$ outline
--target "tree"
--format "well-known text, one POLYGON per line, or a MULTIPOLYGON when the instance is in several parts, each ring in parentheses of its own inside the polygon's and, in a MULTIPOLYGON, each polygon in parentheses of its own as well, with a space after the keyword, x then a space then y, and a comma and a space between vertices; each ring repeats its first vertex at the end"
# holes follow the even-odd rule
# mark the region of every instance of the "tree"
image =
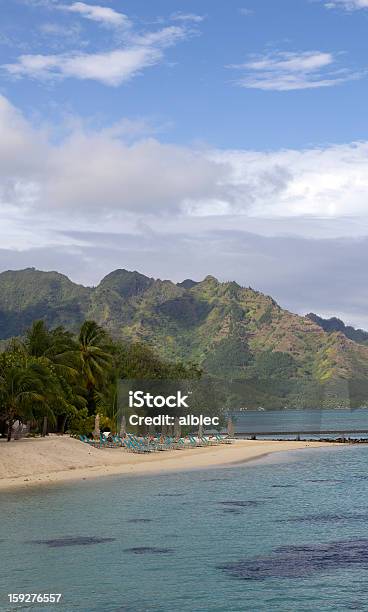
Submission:
POLYGON ((1 355, 0 364, 0 396, 1 416, 8 422, 8 429, 7 440, 11 440, 13 423, 17 420, 23 422, 27 420, 36 419, 44 415, 53 418, 53 414, 48 402, 48 392, 52 385, 47 368, 42 364, 34 360, 26 361, 21 354, 5 353, 1 355))
MULTIPOLYGON (((74 415, 77 410, 85 407, 86 403, 83 397, 83 392, 78 384, 78 361, 76 355, 76 343, 73 335, 60 326, 53 330, 49 330, 42 319, 33 323, 31 328, 27 330, 24 342, 20 345, 26 355, 41 360, 48 369, 53 380, 52 393, 49 388, 49 402, 58 420, 58 430, 64 431, 67 418, 74 415)), ((47 429, 47 421, 43 429, 47 429)))
POLYGON ((34 357, 43 358, 53 365, 58 374, 67 380, 75 379, 78 375, 77 362, 75 354, 76 344, 72 334, 60 326, 50 331, 42 320, 38 320, 33 323, 30 329, 27 330, 25 339, 23 346, 27 354, 34 357))
POLYGON ((76 353, 81 377, 86 390, 88 414, 95 414, 96 404, 96 391, 102 392, 111 376, 111 372, 113 365, 113 357, 114 347, 108 335, 103 328, 93 321, 85 321, 81 327, 77 341, 76 353))
POLYGON ((123 379, 147 380, 176 380, 198 379, 202 376, 202 371, 196 364, 192 363, 186 364, 180 361, 175 363, 165 361, 161 358, 149 347, 142 343, 130 343, 125 344, 118 344, 116 350, 116 360, 119 377, 123 379))

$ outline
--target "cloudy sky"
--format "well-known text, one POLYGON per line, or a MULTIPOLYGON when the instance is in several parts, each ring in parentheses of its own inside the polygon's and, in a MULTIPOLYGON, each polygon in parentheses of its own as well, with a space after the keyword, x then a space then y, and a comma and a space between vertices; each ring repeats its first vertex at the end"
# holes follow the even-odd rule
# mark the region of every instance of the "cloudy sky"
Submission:
POLYGON ((43 270, 56 269, 78 282, 93 285, 115 268, 136 269, 148 275, 178 281, 188 277, 198 280, 210 274, 270 293, 283 307, 302 313, 313 311, 326 316, 338 315, 347 322, 368 328, 368 137, 367 106, 368 60, 368 0, 229 0, 225 2, 210 0, 100 0, 81 2, 66 0, 0 0, 0 271, 34 266, 43 270))

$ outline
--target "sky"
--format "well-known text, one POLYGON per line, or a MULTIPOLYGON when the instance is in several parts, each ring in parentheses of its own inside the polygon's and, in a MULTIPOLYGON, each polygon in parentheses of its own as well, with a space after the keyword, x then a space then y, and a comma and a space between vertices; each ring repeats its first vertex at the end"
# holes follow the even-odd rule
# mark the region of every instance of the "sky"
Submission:
POLYGON ((368 48, 368 0, 154 0, 88 0, 0 0, 0 271, 29 267, 60 271, 81 284, 94 285, 115 268, 133 269, 157 278, 202 280, 208 274, 271 294, 282 307, 303 314, 313 311, 323 316, 338 316, 348 323, 368 329, 368 123, 367 118, 368 48))

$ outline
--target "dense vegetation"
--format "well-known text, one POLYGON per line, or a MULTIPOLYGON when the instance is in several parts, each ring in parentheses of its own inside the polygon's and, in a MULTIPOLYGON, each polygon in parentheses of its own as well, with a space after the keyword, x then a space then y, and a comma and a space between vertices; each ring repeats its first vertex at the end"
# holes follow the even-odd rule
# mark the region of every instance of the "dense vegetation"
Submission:
MULTIPOLYGON (((90 288, 75 284, 61 274, 28 269, 0 274, 0 344, 12 336, 23 337, 35 318, 41 319, 51 328, 63 327, 63 334, 72 333, 75 342, 84 320, 93 320, 105 330, 101 343, 105 343, 108 334, 114 348, 110 357, 104 355, 106 347, 101 346, 100 365, 105 370, 111 359, 114 372, 101 392, 98 369, 90 372, 88 362, 84 364, 85 387, 82 395, 88 414, 93 415, 98 401, 106 406, 106 396, 114 397, 116 366, 118 362, 118 375, 124 378, 163 378, 172 376, 172 367, 180 379, 177 363, 196 363, 212 379, 233 384, 244 389, 240 398, 239 391, 224 394, 226 403, 246 407, 269 406, 275 408, 298 404, 309 406, 319 405, 320 399, 331 405, 347 401, 345 390, 340 397, 336 389, 348 388, 352 406, 367 402, 368 360, 368 346, 365 332, 347 327, 335 318, 327 322, 314 316, 301 317, 282 309, 271 297, 233 282, 222 283, 210 275, 200 282, 188 280, 178 284, 150 278, 137 272, 117 270, 106 276, 96 288, 90 288)), ((90 341, 86 338, 79 338, 80 344, 90 341)), ((190 374, 195 377, 195 368, 190 374)))
POLYGON ((47 428, 60 432, 69 431, 77 433, 90 433, 93 429, 95 413, 102 415, 102 424, 115 432, 119 425, 118 385, 121 379, 139 379, 159 380, 198 379, 202 372, 193 365, 167 363, 160 359, 148 348, 140 344, 123 344, 113 341, 105 330, 93 321, 86 320, 75 335, 60 326, 50 330, 42 320, 33 323, 22 340, 12 339, 0 355, 0 426, 10 441, 15 421, 22 423, 31 422, 34 430, 46 432, 47 428))

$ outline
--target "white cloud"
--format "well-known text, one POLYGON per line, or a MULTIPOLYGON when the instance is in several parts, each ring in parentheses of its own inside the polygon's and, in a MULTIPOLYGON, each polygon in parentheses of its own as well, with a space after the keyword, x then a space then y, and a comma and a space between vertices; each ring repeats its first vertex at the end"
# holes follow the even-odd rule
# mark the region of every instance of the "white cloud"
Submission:
POLYGON ((95 80, 107 85, 117 86, 135 76, 139 71, 158 62, 162 57, 160 50, 152 48, 137 47, 125 50, 119 50, 103 53, 91 54, 57 55, 44 56, 40 55, 24 55, 19 58, 18 64, 7 66, 9 73, 18 76, 29 76, 40 79, 71 77, 84 80, 88 79, 95 80))
POLYGON ((288 308, 304 311, 343 313, 352 321, 367 323, 366 307, 368 296, 363 263, 368 257, 368 142, 306 149, 265 152, 242 150, 217 151, 162 144, 157 138, 147 137, 144 124, 123 123, 106 129, 88 130, 76 121, 63 139, 28 121, 4 97, 0 97, 0 269, 35 266, 60 270, 83 282, 95 283, 107 272, 122 266, 156 276, 181 280, 186 277, 200 278, 209 273, 256 287, 271 294, 288 308))
POLYGON ((244 151, 228 151, 216 154, 214 158, 232 168, 231 173, 227 178, 229 191, 235 196, 231 207, 235 214, 247 214, 253 217, 264 218, 297 218, 312 217, 322 219, 340 219, 352 217, 368 220, 368 210, 366 204, 366 194, 368 190, 368 141, 349 144, 330 146, 323 148, 313 148, 299 151, 293 150, 284 150, 268 153, 244 151))
POLYGON ((349 11, 358 10, 368 8, 368 0, 334 0, 330 2, 325 2, 326 8, 331 9, 337 8, 341 7, 349 11))
POLYGON ((186 13, 178 12, 171 15, 171 19, 175 21, 189 22, 198 23, 204 21, 205 17, 197 14, 191 13, 186 13))
POLYGON ((182 40, 189 34, 185 28, 180 26, 169 26, 154 32, 147 32, 141 35, 135 35, 131 37, 132 44, 147 47, 157 46, 162 47, 169 47, 182 40))
POLYGON ((297 53, 293 52, 282 52, 278 51, 249 59, 245 64, 229 66, 242 71, 243 75, 236 82, 240 87, 270 91, 283 91, 300 90, 324 87, 330 87, 358 77, 358 75, 343 69, 332 69, 337 59, 330 53, 315 51, 297 53))
POLYGON ((80 34, 81 29, 78 25, 68 26, 64 26, 60 24, 52 22, 48 22, 41 24, 39 28, 42 33, 48 35, 60 37, 71 37, 80 34))
POLYGON ((95 5, 90 5, 83 2, 75 2, 70 5, 57 5, 57 8, 66 11, 79 14, 87 19, 97 22, 109 27, 130 27, 131 23, 128 17, 124 14, 118 12, 111 8, 95 5))
POLYGON ((98 53, 83 53, 77 52, 51 55, 33 54, 24 54, 19 57, 17 63, 4 65, 3 68, 11 75, 15 77, 30 77, 38 79, 59 79, 69 77, 85 80, 94 80, 110 86, 118 86, 134 77, 144 69, 160 62, 164 58, 163 49, 171 46, 186 37, 187 33, 184 28, 171 26, 158 31, 132 37, 129 44, 121 49, 98 53))
POLYGON ((189 27, 185 22, 190 21, 200 22, 199 15, 176 13, 176 20, 184 22, 167 26, 155 31, 145 30, 139 31, 126 15, 111 8, 79 2, 75 2, 69 5, 56 3, 52 0, 42 0, 42 5, 52 10, 57 9, 74 13, 101 24, 115 29, 115 48, 100 49, 90 41, 93 52, 86 53, 80 49, 88 45, 88 41, 78 39, 78 30, 71 28, 72 36, 66 36, 64 28, 54 23, 47 23, 40 26, 43 34, 56 36, 61 42, 52 45, 54 49, 71 49, 62 53, 26 53, 19 56, 16 62, 2 65, 2 71, 15 78, 27 77, 43 80, 60 80, 68 77, 84 80, 94 80, 109 86, 118 86, 131 79, 145 69, 164 60, 164 50, 197 33, 197 29, 193 25, 189 27), (77 43, 71 48, 73 40, 77 43))
POLYGON ((240 14, 247 17, 253 15, 254 13, 254 11, 253 10, 248 8, 243 7, 239 9, 240 14))
POLYGON ((0 97, 0 204, 8 206, 42 211, 53 209, 55 214, 69 215, 70 211, 84 213, 94 216, 118 215, 128 211, 137 214, 161 215, 165 211, 173 214, 179 211, 182 204, 188 198, 192 200, 212 197, 216 194, 218 177, 224 172, 222 163, 207 159, 201 152, 178 146, 162 144, 155 139, 142 137, 131 145, 131 134, 128 144, 120 138, 121 129, 86 132, 77 127, 61 144, 55 146, 42 130, 35 130, 4 97, 0 97))
MULTIPOLYGON (((257 219, 292 220, 308 218, 342 220, 352 217, 358 219, 361 228, 367 228, 368 214, 366 195, 368 191, 368 141, 299 151, 289 150, 270 152, 204 150, 163 144, 155 138, 143 136, 139 128, 135 140, 129 126, 120 125, 115 128, 88 131, 76 123, 62 142, 55 144, 52 135, 41 129, 33 127, 4 97, 0 97, 0 205, 30 211, 34 215, 41 211, 49 211, 70 221, 70 211, 88 218, 110 219, 114 227, 127 213, 137 219, 159 219, 163 214, 177 220, 178 216, 206 220, 217 217, 239 219, 257 219)), ((352 225, 347 222, 339 225, 338 232, 353 232, 352 225)), ((240 221, 234 221, 237 228, 240 221)))

